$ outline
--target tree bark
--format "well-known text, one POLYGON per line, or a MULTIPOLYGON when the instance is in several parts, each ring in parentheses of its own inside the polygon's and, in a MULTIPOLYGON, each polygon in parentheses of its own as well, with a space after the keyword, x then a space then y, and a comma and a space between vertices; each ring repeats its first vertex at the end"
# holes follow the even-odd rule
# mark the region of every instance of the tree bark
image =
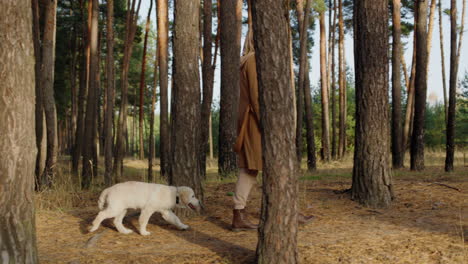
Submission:
POLYGON ((159 75, 160 97, 160 158, 161 176, 165 179, 167 176, 169 167, 170 151, 169 153, 170 146, 169 144, 170 140, 169 133, 168 110, 168 9, 167 0, 157 0, 157 20, 158 34, 157 38, 158 52, 159 75))
POLYGON ((148 168, 148 177, 147 179, 150 183, 154 181, 153 170, 153 161, 155 157, 155 152, 154 131, 154 125, 155 113, 154 115, 156 99, 157 93, 156 95, 158 80, 158 67, 156 67, 157 63, 157 52, 158 54, 157 50, 156 53, 154 65, 155 65, 154 70, 154 83, 152 93, 151 107, 150 118, 150 122, 149 143, 148 168))
POLYGON ((99 4, 97 0, 92 0, 89 4, 88 11, 89 11, 88 15, 91 16, 91 22, 89 43, 90 47, 90 66, 89 81, 85 120, 86 129, 84 131, 82 170, 82 180, 81 185, 82 189, 89 189, 92 179, 97 176, 94 173, 93 166, 96 162, 93 162, 93 148, 95 148, 96 127, 97 109, 97 102, 96 98, 98 95, 98 76, 99 72, 98 43, 98 28, 99 4))
POLYGON ((174 70, 173 74, 174 83, 172 96, 173 100, 171 106, 171 167, 169 176, 169 184, 176 186, 188 186, 192 188, 199 199, 203 201, 203 188, 201 182, 198 156, 199 150, 200 100, 200 85, 198 61, 199 57, 199 43, 198 39, 199 29, 199 0, 175 1, 174 54, 174 70))
POLYGON ((293 101, 294 93, 291 87, 290 68, 286 62, 290 60, 288 37, 288 18, 287 1, 259 0, 252 2, 253 27, 256 52, 261 118, 262 145, 263 159, 263 191, 259 238, 256 253, 258 263, 298 263, 297 238, 297 198, 298 184, 297 180, 298 166, 295 156, 296 150, 293 144, 295 137, 294 131, 289 128, 294 125, 294 106, 293 101))
POLYGON ((2 263, 38 263, 36 244, 34 206, 34 172, 36 155, 35 128, 34 116, 35 110, 35 63, 33 39, 33 20, 30 0, 22 0, 20 1, 0 1, 0 8, 2 14, 0 21, 0 78, 2 82, 0 89, 0 131, 0 147, 0 205, 0 250, 2 263))
POLYGON ((413 131, 411 139, 411 170, 424 170, 424 121, 426 104, 427 82, 427 74, 426 70, 427 60, 427 2, 423 0, 418 0, 417 5, 417 15, 416 34, 417 38, 416 47, 417 51, 416 58, 415 92, 415 97, 413 131))
POLYGON ((451 35, 450 39, 451 43, 450 48, 450 72, 449 95, 448 116, 446 134, 446 150, 445 171, 450 172, 454 170, 454 166, 455 138, 455 126, 456 94, 457 84, 458 62, 457 60, 459 49, 457 49, 457 5, 456 0, 451 0, 450 14, 451 28, 451 35))
POLYGON ((443 42, 443 38, 442 15, 442 11, 441 0, 439 0, 438 6, 439 18, 439 29, 440 37, 439 39, 440 43, 441 63, 441 68, 443 92, 444 111, 445 115, 445 122, 447 122, 448 116, 448 110, 447 93, 446 80, 445 63, 444 46, 443 42))
POLYGON ((339 2, 338 8, 339 8, 339 55, 339 99, 340 103, 339 116, 339 138, 338 157, 343 158, 346 152, 346 71, 345 67, 344 46, 344 30, 343 7, 343 0, 338 0, 339 2))
POLYGON ((151 23, 150 18, 153 2, 153 0, 150 0, 150 6, 148 12, 147 20, 145 30, 144 44, 143 49, 142 64, 140 80, 140 94, 139 117, 139 142, 140 140, 139 156, 140 160, 144 160, 144 148, 143 123, 143 119, 144 115, 143 110, 144 98, 145 80, 146 60, 146 56, 148 37, 148 31, 149 33, 151 23))
POLYGON ((237 156, 233 149, 234 144, 237 136, 237 118, 239 94, 239 82, 240 48, 241 36, 242 0, 226 0, 221 3, 220 17, 221 35, 221 84, 220 107, 219 140, 218 162, 219 174, 223 177, 231 174, 237 172, 237 156))
POLYGON ((401 55, 402 51, 401 42, 401 31, 400 12, 401 4, 400 0, 393 0, 392 5, 393 25, 392 34, 393 38, 392 45, 392 128, 391 132, 392 142, 392 164, 394 169, 398 169, 403 167, 403 155, 402 153, 403 147, 402 139, 403 135, 402 123, 401 92, 401 55))
POLYGON ((211 17, 212 9, 212 0, 205 0, 203 3, 203 57, 202 63, 203 97, 201 106, 200 139, 199 147, 200 151, 199 157, 200 175, 204 180, 206 177, 206 157, 208 146, 209 133, 211 110, 213 96, 214 74, 215 66, 212 62, 212 15, 211 17))
POLYGON ((330 125, 329 114, 329 98, 328 91, 329 87, 328 82, 327 65, 326 42, 325 17, 325 11, 322 11, 319 16, 320 24, 320 55, 321 91, 322 113, 322 144, 323 156, 324 162, 329 162, 331 157, 330 152, 330 140, 329 129, 330 125))
POLYGON ((42 50, 41 79, 40 79, 44 97, 44 106, 47 132, 47 154, 45 167, 41 177, 40 187, 50 187, 55 176, 55 168, 57 160, 57 119, 54 95, 54 77, 55 55, 56 25, 56 16, 57 2, 52 0, 45 3, 44 20, 45 21, 42 45, 42 50))
POLYGON ((126 30, 124 48, 124 55, 122 64, 121 87, 121 101, 116 139, 114 166, 113 171, 115 175, 115 181, 119 183, 123 170, 123 159, 126 152, 126 148, 124 132, 125 128, 126 130, 127 120, 128 87, 128 75, 130 60, 133 48, 133 42, 136 31, 136 25, 141 4, 141 0, 138 0, 138 5, 135 12, 135 5, 137 0, 133 0, 128 7, 132 7, 127 10, 126 21, 126 30))
POLYGON ((393 197, 391 171, 389 164, 389 120, 388 85, 388 0, 363 0, 354 2, 355 42, 354 47, 355 51, 356 109, 355 149, 353 175, 351 193, 353 199, 366 206, 380 208, 389 206, 393 197))
POLYGON ((107 49, 106 66, 107 70, 106 103, 106 109, 104 121, 105 147, 104 145, 105 161, 105 168, 104 181, 106 186, 110 186, 113 184, 112 173, 112 164, 114 139, 112 130, 113 126, 114 112, 115 90, 114 81, 114 34, 113 30, 114 10, 114 0, 107 0, 107 49))

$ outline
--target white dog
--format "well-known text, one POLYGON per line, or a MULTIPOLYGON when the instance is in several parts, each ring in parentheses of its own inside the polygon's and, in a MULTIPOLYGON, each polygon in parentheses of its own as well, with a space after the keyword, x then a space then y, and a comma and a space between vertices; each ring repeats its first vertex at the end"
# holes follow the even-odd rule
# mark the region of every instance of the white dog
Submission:
POLYGON ((176 187, 158 184, 131 181, 117 184, 104 190, 101 194, 99 198, 98 204, 100 211, 96 218, 95 218, 89 231, 93 232, 97 230, 103 220, 109 218, 114 218, 114 225, 120 233, 127 234, 133 232, 123 226, 122 221, 125 216, 128 209, 141 209, 139 220, 139 230, 140 234, 145 236, 151 234, 146 229, 149 219, 154 212, 159 212, 166 221, 174 225, 181 230, 185 230, 190 227, 182 223, 180 220, 172 211, 173 207, 189 208, 198 212, 200 211, 201 204, 194 194, 194 191, 189 187, 176 187), (107 205, 104 210, 105 203, 107 205))

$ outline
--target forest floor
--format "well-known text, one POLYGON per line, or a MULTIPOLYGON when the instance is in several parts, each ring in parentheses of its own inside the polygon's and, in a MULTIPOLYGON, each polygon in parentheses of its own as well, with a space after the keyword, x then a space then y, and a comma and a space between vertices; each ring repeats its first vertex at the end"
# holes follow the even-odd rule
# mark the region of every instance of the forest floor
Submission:
MULTIPOLYGON (((320 164, 317 172, 304 174, 300 182, 300 208, 303 213, 315 215, 314 221, 298 229, 298 246, 300 263, 468 263, 468 164, 464 164, 463 156, 457 158, 455 172, 448 174, 443 171, 443 154, 430 155, 426 154, 426 171, 412 172, 407 169, 395 171, 392 176, 396 198, 389 209, 371 209, 363 207, 351 200, 348 194, 339 194, 335 192, 351 187, 352 162, 320 164)), ((97 200, 103 184, 96 183, 90 191, 83 192, 76 188, 66 168, 61 168, 54 189, 36 194, 36 216, 37 238, 40 263, 250 263, 254 260, 257 241, 257 231, 230 232, 232 198, 229 193, 233 191, 235 179, 218 180, 215 167, 209 170, 205 191, 206 214, 187 219, 182 218, 183 222, 191 227, 188 231, 180 231, 165 222, 156 212, 151 219, 147 229, 153 234, 143 237, 137 233, 138 216, 130 211, 123 224, 135 231, 127 236, 119 233, 113 228, 112 220, 106 220, 97 232, 89 234, 86 230, 98 212, 97 200)), ((127 160, 125 164, 125 177, 129 180, 144 180, 145 161, 127 160)), ((252 192, 247 210, 251 220, 258 221, 261 199, 260 183, 252 192)))

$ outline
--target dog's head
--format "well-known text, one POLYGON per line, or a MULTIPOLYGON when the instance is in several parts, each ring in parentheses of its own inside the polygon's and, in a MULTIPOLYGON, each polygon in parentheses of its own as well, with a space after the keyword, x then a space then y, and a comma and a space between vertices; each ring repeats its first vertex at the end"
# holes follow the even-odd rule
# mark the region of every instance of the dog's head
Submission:
POLYGON ((203 208, 202 204, 195 196, 194 192, 191 187, 182 186, 181 187, 177 187, 177 196, 179 200, 176 206, 184 208, 189 208, 200 213, 201 209, 203 208))

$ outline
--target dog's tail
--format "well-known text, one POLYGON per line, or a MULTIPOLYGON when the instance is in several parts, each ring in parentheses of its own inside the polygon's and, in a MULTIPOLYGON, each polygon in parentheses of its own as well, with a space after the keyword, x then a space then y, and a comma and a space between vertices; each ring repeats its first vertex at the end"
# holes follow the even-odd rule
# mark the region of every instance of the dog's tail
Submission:
POLYGON ((110 188, 105 188, 107 189, 103 190, 99 198, 98 202, 98 206, 101 211, 103 209, 106 202, 109 189, 110 188))

